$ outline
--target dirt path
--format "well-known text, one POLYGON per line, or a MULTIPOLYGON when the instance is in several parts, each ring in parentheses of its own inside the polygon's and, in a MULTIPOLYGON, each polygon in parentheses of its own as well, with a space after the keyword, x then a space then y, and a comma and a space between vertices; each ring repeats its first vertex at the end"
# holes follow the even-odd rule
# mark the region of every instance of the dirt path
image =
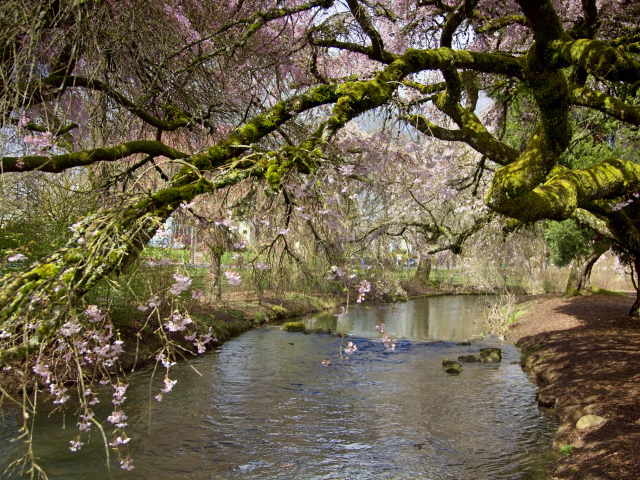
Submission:
POLYGON ((537 393, 539 404, 550 409, 559 419, 560 425, 554 445, 555 450, 567 454, 548 466, 547 478, 598 479, 640 479, 640 321, 626 316, 633 302, 631 298, 594 295, 568 299, 560 298, 534 300, 524 316, 513 325, 508 340, 517 344, 523 352, 523 367, 541 386, 537 393), (609 421, 601 426, 579 430, 575 427, 578 419, 587 414, 605 417, 609 421))

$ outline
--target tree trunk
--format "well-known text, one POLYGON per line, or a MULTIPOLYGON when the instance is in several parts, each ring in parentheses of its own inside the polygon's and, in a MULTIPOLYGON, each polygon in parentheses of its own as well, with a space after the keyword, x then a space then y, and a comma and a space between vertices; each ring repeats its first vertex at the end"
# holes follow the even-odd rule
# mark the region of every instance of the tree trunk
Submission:
POLYGON ((206 245, 209 247, 209 251, 211 258, 209 267, 209 271, 211 279, 211 283, 209 284, 208 295, 212 302, 221 301, 222 286, 221 273, 221 259, 225 250, 223 246, 216 246, 206 245))
POLYGON ((580 294, 579 290, 581 275, 582 258, 578 257, 573 260, 571 264, 571 268, 566 288, 563 297, 569 297, 576 296, 580 294))
POLYGON ((629 315, 636 318, 640 318, 640 290, 638 287, 640 283, 640 257, 637 256, 634 258, 633 265, 635 268, 632 269, 632 278, 636 292, 636 299, 629 313, 629 315))
POLYGON ((583 266, 578 286, 579 291, 586 289, 590 282, 590 278, 593 267, 598 260, 603 254, 609 250, 610 246, 610 242, 597 242, 595 246, 595 250, 593 254, 587 259, 583 266))
POLYGON ((431 261, 431 257, 427 255, 423 257, 418 253, 419 258, 417 267, 413 278, 425 284, 429 282, 430 275, 432 266, 431 261))

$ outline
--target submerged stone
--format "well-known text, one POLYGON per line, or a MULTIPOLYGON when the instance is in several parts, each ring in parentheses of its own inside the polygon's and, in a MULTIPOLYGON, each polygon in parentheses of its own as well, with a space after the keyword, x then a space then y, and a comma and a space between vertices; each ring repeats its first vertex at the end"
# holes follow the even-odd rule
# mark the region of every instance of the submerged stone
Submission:
POLYGON ((443 366, 445 367, 449 367, 455 364, 459 365, 459 363, 455 361, 448 358, 445 358, 442 363, 443 366))
POLYGON ((451 367, 446 369, 446 372, 450 374, 456 375, 461 373, 462 371, 463 370, 461 365, 457 363, 454 363, 451 367))
POLYGON ((469 363, 473 363, 482 362, 482 360, 479 356, 475 355, 463 355, 465 356, 460 356, 458 357, 458 361, 466 362, 469 363))
POLYGON ((470 340, 467 340, 462 342, 458 342, 454 345, 461 346, 470 346, 471 344, 470 340))
POLYGON ((501 349, 497 348, 485 348, 480 350, 481 361, 485 363, 493 363, 500 362, 502 358, 501 353, 501 349))
POLYGON ((304 332, 305 330, 305 324, 301 322, 287 322, 282 325, 281 329, 286 331, 293 332, 304 332))

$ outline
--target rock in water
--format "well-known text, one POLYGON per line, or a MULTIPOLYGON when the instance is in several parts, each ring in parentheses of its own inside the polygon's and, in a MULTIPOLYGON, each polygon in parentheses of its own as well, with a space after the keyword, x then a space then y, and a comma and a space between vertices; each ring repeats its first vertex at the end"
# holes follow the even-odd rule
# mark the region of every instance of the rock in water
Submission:
POLYGON ((448 358, 445 358, 442 363, 443 366, 446 367, 451 367, 451 366, 456 364, 459 365, 459 363, 455 361, 448 358))
POLYGON ((291 332, 304 332, 305 330, 305 324, 301 322, 287 322, 282 325, 282 330, 288 331, 291 332))
POLYGON ((462 367, 458 362, 445 358, 443 361, 442 365, 445 367, 450 367, 446 369, 446 372, 450 374, 460 374, 462 371, 462 367))
POLYGON ((575 427, 579 430, 583 430, 588 428, 601 426, 609 421, 609 419, 595 415, 585 415, 578 420, 575 427))
POLYGON ((470 363, 481 362, 483 361, 479 356, 475 355, 463 355, 465 356, 460 356, 458 357, 458 361, 470 363))
POLYGON ((451 367, 446 369, 446 371, 447 373, 456 375, 461 373, 462 371, 462 367, 460 364, 456 363, 455 363, 451 365, 451 367))
POLYGON ((501 354, 501 350, 498 348, 485 348, 480 350, 481 361, 485 363, 493 363, 500 362, 502 358, 501 354))

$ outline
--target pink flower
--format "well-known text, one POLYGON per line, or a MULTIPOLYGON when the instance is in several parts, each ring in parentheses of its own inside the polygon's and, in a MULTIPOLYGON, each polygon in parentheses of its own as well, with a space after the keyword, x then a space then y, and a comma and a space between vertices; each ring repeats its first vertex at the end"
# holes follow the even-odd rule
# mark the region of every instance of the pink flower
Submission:
POLYGON ((355 170, 355 167, 352 165, 346 165, 339 168, 340 173, 344 176, 348 176, 353 174, 355 170))
POLYGON ((165 322, 164 326, 171 332, 175 332, 182 331, 186 329, 186 325, 187 325, 193 322, 188 316, 183 317, 178 313, 174 313, 169 321, 165 322))
POLYGON ((349 355, 350 355, 356 352, 357 351, 357 347, 353 342, 349 341, 346 348, 345 347, 344 352, 349 355))
POLYGON ((27 260, 27 257, 24 255, 20 253, 17 254, 12 256, 7 259, 8 262, 13 262, 27 260))
POLYGON ((268 266, 262 262, 260 261, 258 261, 256 265, 256 268, 261 271, 268 269, 268 266))
POLYGON ((193 289, 192 292, 192 299, 198 299, 203 296, 203 291, 199 289, 193 289))
POLYGON ((101 313, 101 312, 96 305, 90 305, 85 311, 84 313, 89 317, 89 321, 92 323, 96 323, 102 320, 105 316, 105 315, 101 313))
POLYGON ((75 441, 70 441, 71 447, 69 447, 72 452, 75 452, 81 449, 81 446, 85 444, 84 443, 78 440, 73 440, 75 441))
POLYGON ((169 290, 169 292, 175 295, 179 295, 190 287, 192 280, 188 276, 184 276, 176 273, 173 276, 176 282, 169 290))
POLYGON ((165 377, 164 382, 165 386, 162 390, 162 393, 170 393, 177 382, 177 380, 171 380, 167 377, 165 377))
POLYGON ((129 471, 133 470, 132 459, 128 458, 124 460, 120 460, 121 465, 121 469, 123 469, 129 471))
POLYGON ((112 414, 107 419, 107 421, 111 423, 116 425, 117 428, 123 428, 127 426, 127 425, 128 424, 124 422, 129 418, 124 414, 124 411, 120 410, 112 412, 112 414))
POLYGON ((241 280, 241 275, 237 274, 231 270, 227 270, 225 273, 226 278, 229 285, 233 286, 237 286, 240 284, 241 280))

